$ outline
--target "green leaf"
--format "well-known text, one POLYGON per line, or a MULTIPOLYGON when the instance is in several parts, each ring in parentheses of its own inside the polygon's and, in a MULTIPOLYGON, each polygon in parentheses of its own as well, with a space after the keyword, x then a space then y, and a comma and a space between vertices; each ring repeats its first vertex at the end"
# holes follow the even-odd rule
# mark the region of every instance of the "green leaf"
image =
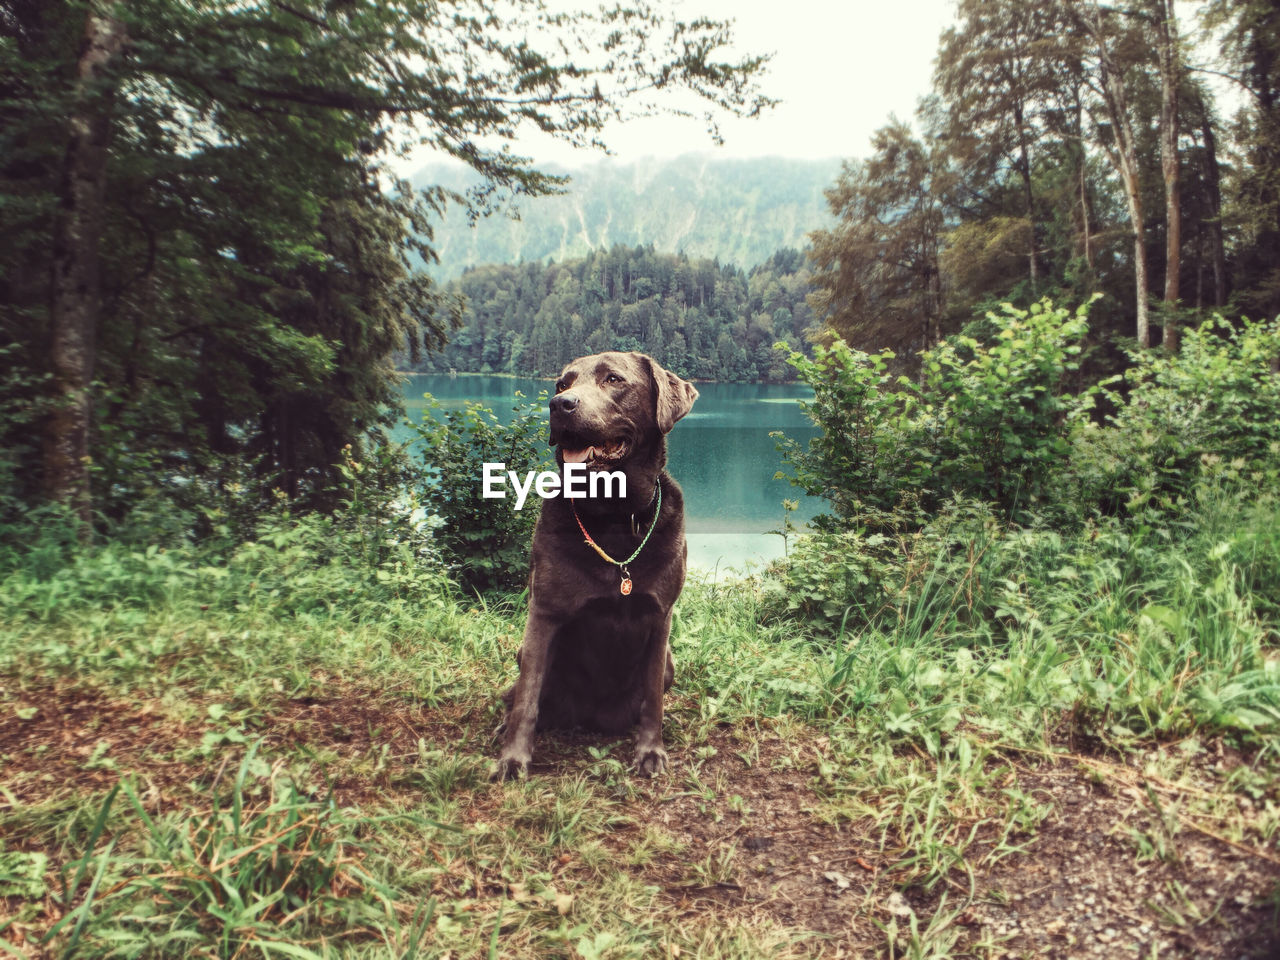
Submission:
POLYGON ((42 899, 47 891, 45 876, 48 865, 48 858, 45 853, 36 852, 0 851, 0 897, 17 897, 27 899, 42 899))

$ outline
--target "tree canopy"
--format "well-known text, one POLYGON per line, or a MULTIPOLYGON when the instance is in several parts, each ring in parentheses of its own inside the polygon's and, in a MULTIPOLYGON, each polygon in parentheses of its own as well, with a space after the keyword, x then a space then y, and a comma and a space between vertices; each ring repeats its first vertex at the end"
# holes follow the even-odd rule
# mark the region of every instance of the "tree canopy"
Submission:
POLYGON ((95 510, 118 513, 163 487, 176 496, 195 483, 249 479, 261 489, 317 499, 338 480, 339 453, 389 416, 393 351, 440 347, 458 309, 413 266, 432 259, 431 223, 447 201, 483 208, 494 190, 544 194, 560 185, 510 146, 531 129, 582 146, 599 145, 606 121, 700 104, 713 136, 719 113, 751 114, 770 103, 755 89, 762 58, 726 59, 727 25, 706 19, 674 20, 640 4, 558 15, 533 0, 204 0, 2 0, 0 18, 0 316, 7 369, 0 387, 5 489, 21 503, 43 496, 76 505, 87 521, 95 510), (466 197, 430 187, 415 190, 396 180, 389 161, 422 143, 463 161, 483 175, 483 186, 466 197))
POLYGON ((1269 316, 1280 310, 1280 191, 1275 185, 1280 162, 1280 21, 1271 3, 1219 0, 1182 23, 1171 0, 1027 4, 1012 0, 961 0, 956 24, 941 35, 933 93, 922 100, 915 126, 892 120, 874 136, 867 159, 849 163, 827 197, 837 225, 812 233, 815 291, 811 302, 829 330, 866 349, 917 349, 966 324, 970 317, 1006 299, 1026 305, 1044 295, 1075 302, 1102 295, 1091 314, 1091 344, 1131 337, 1143 346, 1176 346, 1177 329, 1200 311, 1219 309, 1269 316), (1233 120, 1224 119, 1206 77, 1233 77, 1248 98, 1233 120), (1208 30, 1223 41, 1201 40, 1208 30))

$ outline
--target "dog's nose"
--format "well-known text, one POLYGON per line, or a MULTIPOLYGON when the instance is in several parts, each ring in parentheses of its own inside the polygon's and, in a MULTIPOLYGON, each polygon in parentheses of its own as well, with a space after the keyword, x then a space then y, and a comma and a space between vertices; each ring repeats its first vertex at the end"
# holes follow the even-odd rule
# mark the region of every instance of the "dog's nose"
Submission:
POLYGON ((568 414, 574 411, 578 405, 579 399, 573 394, 569 392, 564 392, 553 397, 550 401, 550 408, 552 413, 568 414))

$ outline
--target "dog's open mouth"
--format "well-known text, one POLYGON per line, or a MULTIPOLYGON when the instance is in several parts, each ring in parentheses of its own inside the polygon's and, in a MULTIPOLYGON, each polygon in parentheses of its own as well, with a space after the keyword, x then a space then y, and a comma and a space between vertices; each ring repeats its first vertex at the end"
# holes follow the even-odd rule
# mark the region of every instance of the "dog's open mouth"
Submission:
POLYGON ((607 441, 588 444, 577 438, 564 437, 559 444, 564 463, 584 463, 590 466, 596 466, 617 463, 625 457, 628 451, 627 443, 622 440, 607 441))

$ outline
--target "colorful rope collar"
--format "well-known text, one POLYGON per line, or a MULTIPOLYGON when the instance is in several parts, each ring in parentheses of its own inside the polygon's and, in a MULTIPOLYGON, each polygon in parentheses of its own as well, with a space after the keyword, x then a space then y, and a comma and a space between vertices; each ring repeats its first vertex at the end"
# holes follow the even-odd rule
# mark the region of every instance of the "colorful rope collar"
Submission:
POLYGON ((595 551, 603 560, 618 567, 621 574, 620 593, 624 596, 631 594, 633 585, 627 566, 639 556, 656 528, 661 509, 661 491, 660 480, 655 479, 655 491, 654 498, 657 504, 650 527, 640 544, 629 558, 619 562, 607 554, 592 538, 583 524, 576 510, 576 504, 571 504, 576 521, 585 538, 585 543, 595 551))

